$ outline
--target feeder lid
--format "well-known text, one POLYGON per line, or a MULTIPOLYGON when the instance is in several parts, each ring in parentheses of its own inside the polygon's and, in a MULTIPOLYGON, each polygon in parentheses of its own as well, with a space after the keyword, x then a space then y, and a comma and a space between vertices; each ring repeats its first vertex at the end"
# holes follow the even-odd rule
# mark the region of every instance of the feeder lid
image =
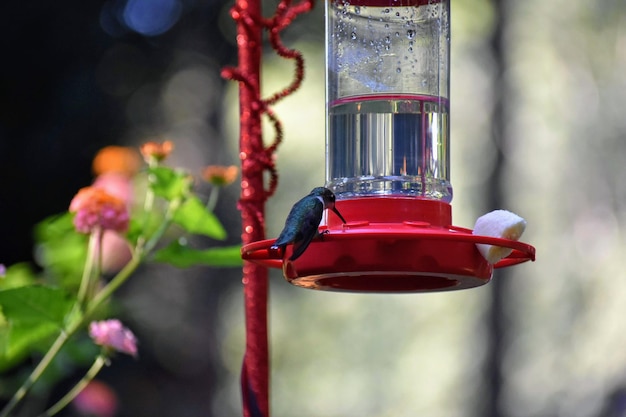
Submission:
POLYGON ((473 234, 472 230, 451 225, 451 208, 449 204, 437 201, 407 198, 368 197, 352 200, 338 200, 336 206, 348 222, 344 225, 332 214, 327 215, 327 223, 320 226, 321 237, 313 241, 304 253, 294 261, 289 261, 293 247, 289 244, 285 250, 271 249, 274 239, 260 241, 245 245, 242 249, 242 258, 272 268, 282 268, 285 278, 292 284, 306 288, 337 291, 394 293, 392 292, 427 292, 465 289, 487 284, 492 277, 493 269, 515 265, 535 258, 535 249, 530 245, 517 241, 473 234), (510 248, 511 254, 494 265, 488 263, 476 248, 476 244, 486 244, 510 248))

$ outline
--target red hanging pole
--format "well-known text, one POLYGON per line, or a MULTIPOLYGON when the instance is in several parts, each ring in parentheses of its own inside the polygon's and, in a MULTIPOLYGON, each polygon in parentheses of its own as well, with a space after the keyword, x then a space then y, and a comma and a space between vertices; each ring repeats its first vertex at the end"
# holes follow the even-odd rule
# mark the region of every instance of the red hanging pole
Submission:
MULTIPOLYGON (((261 125, 262 110, 259 105, 262 35, 260 0, 237 0, 231 12, 232 18, 237 22, 238 68, 225 68, 222 75, 227 78, 239 81, 240 87, 239 97, 240 103, 240 157, 242 169, 239 207, 242 213, 242 242, 254 242, 265 238, 264 213, 264 206, 267 195, 263 181, 263 170, 261 164, 255 158, 263 148, 261 125)), ((246 337, 246 345, 241 374, 241 386, 244 417, 269 417, 269 355, 267 331, 267 309, 268 275, 267 269, 244 260, 243 273, 246 337)))
MULTIPOLYGON (((297 89, 303 80, 304 62, 301 53, 283 46, 279 33, 299 14, 311 10, 314 0, 304 0, 296 5, 291 5, 291 0, 282 0, 277 7, 275 15, 269 19, 262 18, 260 0, 237 0, 230 14, 237 23, 237 39, 239 64, 237 68, 224 68, 222 77, 238 81, 240 88, 240 157, 242 169, 239 207, 242 213, 242 244, 244 245, 265 239, 264 208, 266 200, 273 194, 277 186, 278 176, 274 166, 273 155, 282 139, 282 125, 269 107, 297 89), (292 82, 282 90, 263 100, 260 95, 260 81, 263 29, 269 30, 269 43, 281 57, 295 60, 295 72, 292 82), (270 119, 275 131, 274 142, 267 147, 263 144, 261 121, 263 114, 270 119), (266 190, 263 173, 269 171, 270 181, 266 190)), ((268 273, 267 268, 244 260, 243 277, 246 325, 246 348, 242 366, 241 385, 244 417, 269 417, 269 359, 267 313, 268 291, 268 273)))
MULTIPOLYGON (((254 157, 263 147, 261 128, 262 110, 258 104, 260 95, 260 75, 262 42, 261 9, 260 0, 237 0, 231 15, 237 23, 237 37, 239 64, 238 70, 226 76, 240 81, 240 159, 242 165, 240 207, 242 214, 242 243, 265 239, 265 228, 263 223, 266 195, 263 179, 263 171, 255 161, 254 157)), ((242 366, 241 385, 244 417, 269 417, 269 355, 267 331, 267 309, 268 273, 266 268, 244 261, 243 278, 246 326, 246 347, 242 366)))

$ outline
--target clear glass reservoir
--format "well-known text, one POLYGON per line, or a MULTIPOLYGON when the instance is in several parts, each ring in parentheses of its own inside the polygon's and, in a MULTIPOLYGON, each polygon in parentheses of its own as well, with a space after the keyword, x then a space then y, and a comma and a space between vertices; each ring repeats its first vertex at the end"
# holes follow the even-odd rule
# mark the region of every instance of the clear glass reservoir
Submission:
POLYGON ((327 63, 327 143, 326 186, 334 191, 338 199, 391 195, 420 197, 448 202, 452 200, 452 187, 450 183, 449 130, 449 67, 450 45, 449 1, 405 0, 326 0, 327 63))

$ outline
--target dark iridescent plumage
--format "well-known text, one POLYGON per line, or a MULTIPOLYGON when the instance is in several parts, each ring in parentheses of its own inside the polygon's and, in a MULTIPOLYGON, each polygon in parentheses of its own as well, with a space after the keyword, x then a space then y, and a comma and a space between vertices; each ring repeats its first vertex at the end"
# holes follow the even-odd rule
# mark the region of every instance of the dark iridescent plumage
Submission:
POLYGON ((285 225, 281 233, 272 247, 274 249, 283 248, 290 243, 294 245, 292 254, 289 260, 294 261, 305 251, 313 239, 319 235, 318 228, 322 218, 323 210, 330 209, 338 215, 341 220, 345 223, 344 219, 335 207, 335 196, 330 189, 322 187, 317 187, 311 191, 311 193, 294 204, 286 220, 285 225))

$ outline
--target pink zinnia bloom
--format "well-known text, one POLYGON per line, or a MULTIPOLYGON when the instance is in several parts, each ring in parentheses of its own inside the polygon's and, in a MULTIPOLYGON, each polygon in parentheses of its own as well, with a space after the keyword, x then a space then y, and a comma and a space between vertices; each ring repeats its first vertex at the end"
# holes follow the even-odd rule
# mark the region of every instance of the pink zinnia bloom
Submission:
MULTIPOLYGON (((130 260, 132 255, 130 246, 127 240, 115 231, 107 230, 102 234, 102 264, 101 266, 104 272, 113 273, 122 269, 130 260)), ((103 190, 107 193, 124 201, 129 211, 131 210, 133 197, 133 190, 132 179, 124 175, 116 173, 105 173, 98 176, 95 180, 92 186, 103 190)))
POLYGON ((129 215, 125 202, 119 198, 111 195, 102 189, 93 186, 82 188, 73 199, 69 207, 69 211, 76 214, 74 218, 74 224, 77 230, 82 233, 90 233, 97 228, 104 230, 111 230, 119 232, 124 232, 128 229, 129 215))
POLYGON ((133 196, 133 182, 132 178, 116 173, 105 173, 96 177, 92 185, 93 187, 101 189, 110 195, 118 198, 125 202, 129 208, 132 204, 133 196))
POLYGON ((95 344, 110 348, 117 351, 128 354, 132 356, 137 356, 137 343, 136 338, 132 332, 123 326, 119 320, 113 319, 108 320, 91 322, 89 328, 89 334, 95 344))

